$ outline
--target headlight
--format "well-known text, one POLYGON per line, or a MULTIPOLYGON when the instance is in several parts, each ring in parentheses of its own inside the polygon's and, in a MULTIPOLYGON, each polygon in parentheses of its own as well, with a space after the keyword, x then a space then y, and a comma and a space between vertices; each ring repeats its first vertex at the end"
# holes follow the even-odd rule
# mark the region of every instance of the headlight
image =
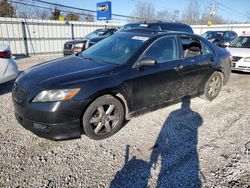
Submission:
POLYGON ((77 89, 68 89, 50 90, 46 90, 41 92, 34 98, 32 102, 49 102, 58 101, 69 100, 73 98, 80 90, 80 88, 75 88, 77 89))
POLYGON ((82 48, 84 44, 85 43, 78 43, 74 45, 74 48, 82 48))
POLYGON ((245 57, 243 61, 246 62, 250 62, 250 57, 245 57))

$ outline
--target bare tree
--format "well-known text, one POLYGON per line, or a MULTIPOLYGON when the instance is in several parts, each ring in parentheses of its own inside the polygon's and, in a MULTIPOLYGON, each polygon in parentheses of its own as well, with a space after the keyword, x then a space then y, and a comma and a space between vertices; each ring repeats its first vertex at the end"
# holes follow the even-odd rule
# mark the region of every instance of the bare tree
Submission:
POLYGON ((65 19, 65 20, 70 21, 79 21, 80 19, 80 18, 79 14, 71 12, 70 12, 66 14, 65 19))
POLYGON ((249 24, 250 18, 250 10, 246 12, 247 17, 248 21, 249 24))
POLYGON ((184 21, 186 23, 191 24, 195 24, 199 23, 201 16, 201 4, 199 0, 189 0, 189 3, 187 7, 183 13, 182 17, 182 21, 184 21))
POLYGON ((84 17, 84 21, 89 22, 94 22, 94 16, 90 14, 84 17))
POLYGON ((59 18, 61 15, 61 11, 56 7, 55 7, 51 14, 51 19, 54 20, 59 20, 59 18))
POLYGON ((146 21, 150 21, 155 20, 156 16, 156 13, 155 8, 153 4, 149 2, 138 2, 135 7, 133 11, 132 16, 136 19, 134 20, 146 21))
POLYGON ((31 19, 41 19, 46 20, 44 19, 48 19, 52 18, 50 16, 51 12, 48 10, 40 8, 31 7, 28 9, 27 10, 27 6, 21 5, 17 5, 16 8, 16 13, 17 17, 31 19))
POLYGON ((16 16, 16 12, 14 7, 6 0, 1 0, 0 3, 0 17, 14 17, 16 16))
POLYGON ((172 21, 172 17, 171 13, 167 10, 166 9, 164 10, 159 11, 155 14, 157 15, 156 18, 156 19, 160 21, 161 20, 168 21, 172 21))

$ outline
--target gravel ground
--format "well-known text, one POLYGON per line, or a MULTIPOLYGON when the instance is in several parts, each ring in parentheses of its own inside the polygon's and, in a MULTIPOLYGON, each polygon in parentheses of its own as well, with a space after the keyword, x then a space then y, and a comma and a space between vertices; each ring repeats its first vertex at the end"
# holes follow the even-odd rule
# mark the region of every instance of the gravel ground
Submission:
MULTIPOLYGON (((221 187, 250 187, 250 97, 250 74, 232 73, 230 82, 223 88, 220 94, 214 101, 210 102, 197 98, 186 101, 134 118, 121 130, 111 138, 100 141, 89 140, 84 134, 81 139, 57 142, 47 140, 34 135, 20 126, 14 118, 11 96, 11 88, 13 81, 0 86, 0 187, 130 187, 221 187)), ((18 60, 19 70, 24 70, 31 66, 58 57, 50 56, 42 56, 18 60)))

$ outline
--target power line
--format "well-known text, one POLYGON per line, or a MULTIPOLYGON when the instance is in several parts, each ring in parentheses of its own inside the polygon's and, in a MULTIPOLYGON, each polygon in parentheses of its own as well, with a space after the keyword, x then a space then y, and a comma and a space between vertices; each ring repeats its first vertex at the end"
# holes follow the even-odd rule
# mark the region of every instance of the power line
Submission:
MULTIPOLYGON (((11 3, 18 4, 19 4, 32 7, 37 8, 39 8, 47 10, 52 10, 53 12, 54 8, 46 7, 40 5, 36 5, 22 2, 14 1, 12 0, 11 3)), ((73 13, 85 16, 90 16, 90 14, 79 12, 72 11, 66 10, 61 9, 57 8, 59 11, 67 13, 73 13)), ((127 21, 131 21, 130 20, 115 18, 113 18, 113 20, 127 21)), ((94 17, 96 17, 96 15, 91 15, 94 17)))
POLYGON ((232 14, 236 16, 239 16, 243 18, 243 17, 246 18, 245 16, 237 14, 233 12, 229 11, 223 7, 219 6, 218 5, 218 9, 220 9, 222 11, 231 15, 232 14))
MULTIPOLYGON (((55 3, 42 0, 33 0, 31 1, 35 1, 40 3, 52 5, 54 6, 67 8, 79 10, 93 13, 95 13, 98 11, 87 9, 79 8, 66 5, 62 4, 55 3)), ((118 14, 112 14, 112 16, 122 17, 126 18, 130 18, 134 19, 135 17, 129 16, 118 14)), ((136 17, 137 19, 141 19, 143 18, 138 18, 136 17)))
POLYGON ((237 14, 237 15, 242 16, 246 18, 249 18, 249 16, 245 14, 243 14, 233 9, 232 9, 229 7, 221 3, 217 2, 217 3, 219 6, 224 8, 228 10, 232 13, 237 14))

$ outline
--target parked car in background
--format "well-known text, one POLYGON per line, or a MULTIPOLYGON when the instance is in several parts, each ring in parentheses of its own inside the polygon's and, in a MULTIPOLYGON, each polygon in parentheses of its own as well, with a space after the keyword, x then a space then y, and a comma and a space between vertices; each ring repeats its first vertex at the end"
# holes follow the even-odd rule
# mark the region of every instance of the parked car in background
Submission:
POLYGON ((106 28, 104 29, 98 29, 90 33, 81 39, 76 40, 72 40, 67 42, 64 44, 64 48, 63 50, 64 56, 69 55, 70 55, 81 52, 81 51, 85 50, 86 46, 86 42, 90 39, 98 37, 102 37, 105 38, 115 33, 117 29, 115 28, 106 28))
POLYGON ((16 62, 12 56, 11 51, 9 46, 4 44, 0 44, 0 84, 14 79, 18 76, 19 73, 18 68, 16 62))
MULTIPOLYGON (((163 22, 146 22, 140 23, 142 22, 138 23, 133 23, 127 24, 119 28, 116 32, 121 32, 126 31, 132 29, 148 29, 152 31, 179 31, 193 33, 193 31, 191 27, 189 25, 181 23, 163 22)), ((85 40, 78 42, 74 45, 71 43, 75 41, 73 41, 65 43, 64 48, 64 55, 70 55, 74 53, 78 53, 81 51, 83 51, 89 47, 92 46, 98 42, 110 36, 111 35, 99 35, 101 36, 89 37, 88 40, 85 40)))
POLYGON ((208 31, 201 35, 205 38, 211 42, 221 47, 225 48, 228 45, 226 44, 231 42, 238 36, 236 32, 232 31, 208 31))
MULTIPOLYGON (((126 31, 133 29, 147 29, 150 31, 163 31, 161 32, 168 31, 179 31, 193 33, 193 31, 191 27, 189 25, 181 23, 165 22, 147 22, 141 23, 141 22, 139 23, 133 23, 127 24, 121 27, 117 30, 117 32, 121 32, 126 31)), ((104 39, 105 37, 95 37, 97 38, 93 38, 88 41, 87 47, 89 47, 104 39)))
POLYGON ((15 82, 12 95, 17 120, 27 129, 42 137, 56 140, 80 137, 83 132, 92 139, 102 139, 107 138, 116 133, 123 125, 125 119, 129 120, 133 116, 167 105, 171 102, 180 100, 184 96, 194 96, 201 95, 208 100, 212 100, 217 97, 223 85, 228 82, 231 70, 229 52, 216 46, 199 36, 191 33, 171 32, 154 32, 142 29, 136 29, 118 33, 99 42, 81 53, 36 66, 24 72, 15 82))
POLYGON ((179 31, 184 32, 193 33, 193 31, 191 27, 189 25, 181 23, 171 22, 145 22, 143 23, 133 23, 127 24, 123 26, 118 29, 118 33, 120 31, 124 31, 132 29, 142 29, 146 28, 151 29, 154 31, 179 31))
POLYGON ((240 36, 233 41, 227 48, 227 49, 231 54, 233 59, 232 60, 232 70, 236 70, 246 72, 250 72, 250 35, 242 35, 244 36, 240 36))

